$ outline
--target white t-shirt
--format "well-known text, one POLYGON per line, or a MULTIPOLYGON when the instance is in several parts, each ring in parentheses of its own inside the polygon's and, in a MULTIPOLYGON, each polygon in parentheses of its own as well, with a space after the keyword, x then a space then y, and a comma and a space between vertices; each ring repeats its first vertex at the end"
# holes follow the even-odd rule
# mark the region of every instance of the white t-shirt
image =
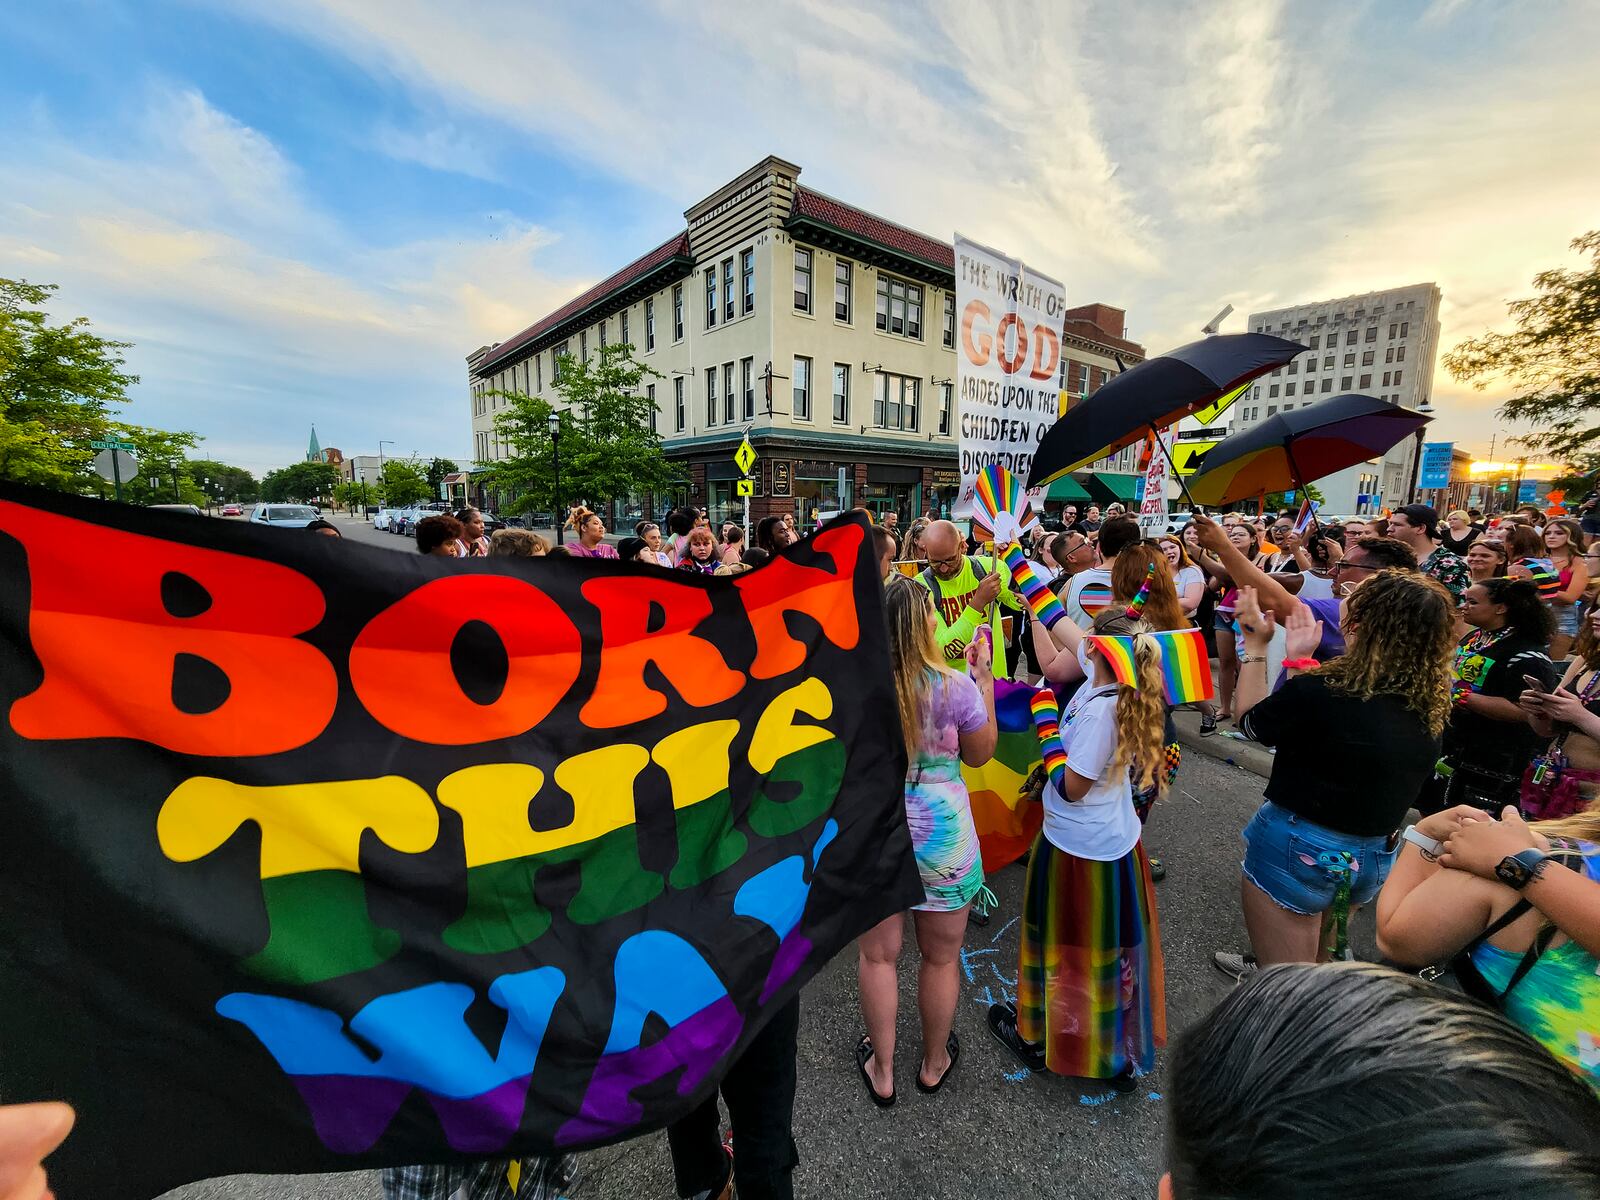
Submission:
POLYGON ((1306 571, 1302 576, 1302 582, 1298 597, 1303 600, 1332 598, 1334 593, 1332 580, 1306 571))
POLYGON ((1113 593, 1109 567, 1094 567, 1073 575, 1065 587, 1061 599, 1068 615, 1083 631, 1088 631, 1096 615, 1111 604, 1113 593))
POLYGON ((1174 586, 1181 604, 1185 590, 1190 584, 1199 585, 1203 590, 1205 582, 1204 572, 1199 567, 1190 565, 1179 569, 1176 573, 1174 580, 1174 586))
POLYGON ((1081 688, 1068 703, 1062 722, 1062 736, 1068 759, 1067 770, 1095 781, 1082 801, 1070 802, 1052 785, 1044 791, 1044 832, 1051 844, 1064 853, 1096 861, 1116 861, 1130 853, 1140 838, 1140 826, 1134 808, 1127 764, 1112 768, 1119 737, 1115 716, 1117 684, 1081 688))

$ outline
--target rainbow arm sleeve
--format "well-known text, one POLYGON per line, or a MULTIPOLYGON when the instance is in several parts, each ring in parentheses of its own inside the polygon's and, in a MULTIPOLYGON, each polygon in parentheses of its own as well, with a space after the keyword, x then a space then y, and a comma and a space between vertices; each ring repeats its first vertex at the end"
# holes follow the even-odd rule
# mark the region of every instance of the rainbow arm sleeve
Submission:
POLYGON ((1065 797, 1065 776, 1067 757, 1060 735, 1059 723, 1060 719, 1059 706, 1052 688, 1045 687, 1036 691, 1030 700, 1030 710, 1042 752, 1044 767, 1052 783, 1065 797))
POLYGON ((1035 615, 1047 628, 1051 628, 1066 616, 1065 610, 1056 596, 1034 573, 1020 546, 1013 542, 1005 551, 1003 558, 1011 573, 1014 586, 1021 594, 1035 615))

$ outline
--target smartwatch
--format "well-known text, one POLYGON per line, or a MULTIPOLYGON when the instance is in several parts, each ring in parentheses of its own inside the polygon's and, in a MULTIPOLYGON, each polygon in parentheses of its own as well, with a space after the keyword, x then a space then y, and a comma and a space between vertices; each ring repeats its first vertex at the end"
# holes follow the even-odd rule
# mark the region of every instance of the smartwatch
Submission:
POLYGON ((1542 866, 1551 856, 1536 848, 1529 848, 1504 857, 1495 868, 1495 876, 1499 881, 1520 892, 1535 877, 1542 866))
POLYGON ((1420 832, 1414 824, 1405 829, 1402 836, 1403 840, 1416 845, 1422 853, 1423 857, 1429 861, 1436 861, 1444 848, 1443 843, 1420 832))

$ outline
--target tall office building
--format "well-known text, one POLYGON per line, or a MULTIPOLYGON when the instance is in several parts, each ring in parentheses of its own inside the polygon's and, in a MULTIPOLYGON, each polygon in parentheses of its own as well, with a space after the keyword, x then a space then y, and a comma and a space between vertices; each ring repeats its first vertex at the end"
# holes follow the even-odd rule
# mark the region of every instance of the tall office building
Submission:
MULTIPOLYGON (((1438 347, 1440 292, 1436 284, 1426 283, 1252 313, 1247 328, 1301 342, 1309 350, 1282 368, 1260 378, 1233 408, 1231 432, 1245 430, 1281 411, 1290 411, 1342 393, 1364 393, 1413 410, 1430 403, 1438 347)), ((1383 456, 1314 482, 1325 498, 1325 511, 1340 515, 1377 511, 1411 502, 1417 442, 1409 438, 1383 456)))

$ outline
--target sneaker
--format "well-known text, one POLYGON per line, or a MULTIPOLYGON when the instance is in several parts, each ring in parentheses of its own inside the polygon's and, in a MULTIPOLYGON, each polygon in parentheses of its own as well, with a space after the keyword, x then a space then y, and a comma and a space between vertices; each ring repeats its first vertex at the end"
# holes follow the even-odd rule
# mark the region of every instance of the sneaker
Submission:
POLYGON ((1215 716, 1210 714, 1202 714, 1199 729, 1199 736, 1204 737, 1215 736, 1218 730, 1217 721, 1215 716))
POLYGON ((990 1007, 987 1014, 986 1023, 993 1037, 1011 1052, 1027 1070, 1042 1072, 1047 1069, 1044 1052, 1039 1046, 1023 1039, 1016 1028, 1016 1009, 1010 1003, 997 1003, 990 1007))
POLYGON ((1138 1086, 1137 1078, 1131 1066, 1126 1068, 1108 1081, 1110 1085, 1118 1094, 1129 1094, 1135 1091, 1138 1086))
POLYGON ((1251 976, 1259 968, 1256 958, 1253 954, 1222 951, 1213 953, 1212 959, 1214 966, 1224 974, 1237 981, 1242 981, 1251 976))
POLYGON ((1159 858, 1150 855, 1149 860, 1152 882, 1159 882, 1166 877, 1166 870, 1163 861, 1159 858))

